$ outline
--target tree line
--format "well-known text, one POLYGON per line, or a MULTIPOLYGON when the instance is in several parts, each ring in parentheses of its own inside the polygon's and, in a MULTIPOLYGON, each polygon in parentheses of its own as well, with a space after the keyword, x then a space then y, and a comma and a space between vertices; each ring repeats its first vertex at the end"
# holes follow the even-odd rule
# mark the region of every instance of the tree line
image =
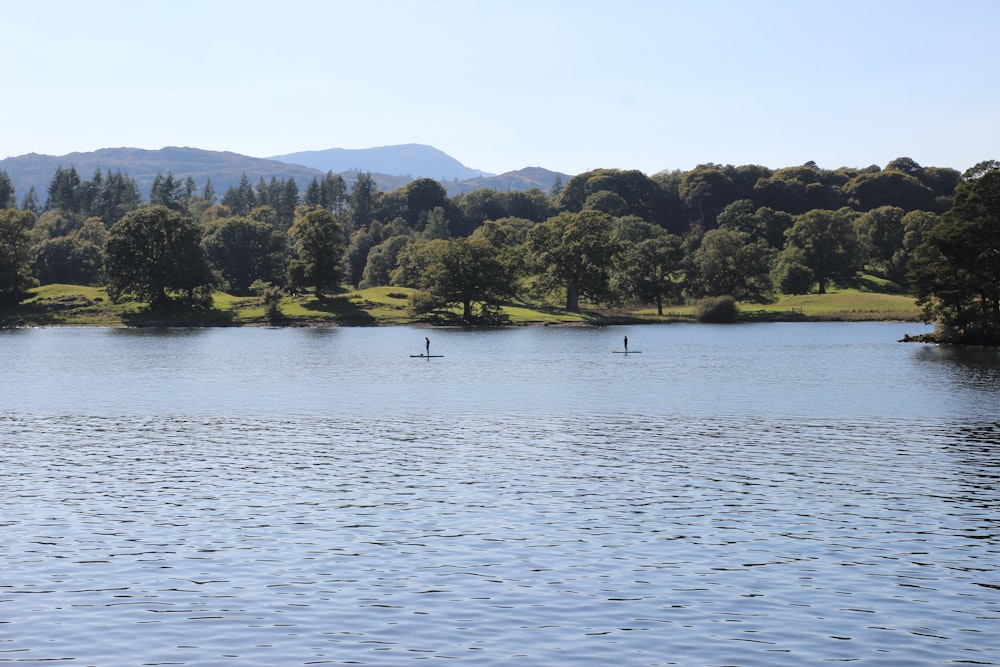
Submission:
POLYGON ((556 294, 570 311, 578 311, 582 300, 603 304, 663 304, 720 296, 764 304, 780 293, 825 292, 830 285, 852 285, 862 270, 912 292, 949 337, 983 340, 1000 331, 1000 313, 996 309, 997 260, 980 246, 995 241, 1000 198, 989 189, 998 177, 997 162, 985 162, 962 174, 950 168, 923 167, 909 158, 897 158, 883 168, 825 170, 812 163, 774 170, 756 165, 701 165, 689 171, 668 171, 648 176, 638 171, 599 169, 579 174, 546 193, 539 190, 503 192, 485 188, 450 197, 439 182, 422 177, 393 192, 379 191, 371 174, 361 173, 351 186, 331 172, 300 189, 293 179, 242 180, 218 198, 209 179, 199 189, 193 180, 158 173, 145 202, 127 174, 97 171, 86 181, 72 167, 56 169, 43 207, 32 189, 19 202, 7 174, 0 170, 0 299, 15 303, 34 284, 63 283, 105 285, 114 300, 136 299, 160 308, 198 305, 216 288, 238 295, 312 290, 321 295, 346 283, 356 287, 393 285, 416 288, 411 305, 420 313, 460 305, 465 320, 493 321, 511 299, 548 300, 556 294), (953 281, 972 281, 962 263, 970 256, 980 257, 977 280, 994 286, 945 284, 943 272, 953 281), (952 232, 966 240, 963 247, 943 231, 973 217, 981 222, 952 232))

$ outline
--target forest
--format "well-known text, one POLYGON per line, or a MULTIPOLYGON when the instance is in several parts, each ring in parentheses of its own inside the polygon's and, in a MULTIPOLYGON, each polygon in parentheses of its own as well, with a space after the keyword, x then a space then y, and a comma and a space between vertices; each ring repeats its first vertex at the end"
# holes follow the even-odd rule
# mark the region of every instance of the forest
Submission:
POLYGON ((421 177, 392 192, 380 192, 370 174, 361 173, 351 185, 332 172, 301 187, 292 179, 248 180, 217 194, 210 179, 199 186, 193 179, 158 173, 146 201, 128 174, 98 170, 86 181, 71 167, 56 169, 42 203, 36 192, 16 193, 7 174, 0 170, 0 303, 18 303, 35 286, 59 283, 104 286, 113 301, 137 301, 156 309, 186 309, 202 307, 213 292, 262 296, 276 322, 283 294, 335 294, 343 285, 412 287, 411 311, 432 314, 454 309, 460 322, 502 324, 501 305, 512 302, 557 302, 573 313, 584 304, 620 305, 654 304, 661 315, 665 304, 730 301, 767 303, 780 294, 824 293, 832 285, 851 286, 863 275, 876 276, 887 289, 914 295, 943 340, 1000 343, 1000 164, 989 160, 962 173, 950 168, 925 167, 903 156, 882 167, 823 169, 813 163, 773 170, 762 166, 705 164, 688 171, 665 171, 648 176, 636 170, 596 169, 555 184, 550 192, 480 189, 450 197, 438 181, 421 177))

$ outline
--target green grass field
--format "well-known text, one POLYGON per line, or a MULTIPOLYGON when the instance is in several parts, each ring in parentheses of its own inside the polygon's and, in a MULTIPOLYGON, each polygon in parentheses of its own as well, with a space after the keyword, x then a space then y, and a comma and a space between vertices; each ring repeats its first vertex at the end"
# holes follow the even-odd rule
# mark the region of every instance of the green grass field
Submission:
MULTIPOLYGON (((31 290, 29 299, 15 306, 0 308, 0 325, 12 326, 267 326, 262 299, 256 297, 237 297, 222 293, 215 293, 211 308, 179 313, 149 313, 138 303, 112 304, 103 288, 71 285, 47 285, 31 290)), ((419 317, 411 313, 407 303, 413 290, 396 287, 377 287, 361 290, 350 290, 334 295, 285 297, 281 304, 283 319, 277 324, 288 326, 369 326, 408 325, 441 322, 443 317, 419 317)), ((901 294, 875 292, 863 289, 833 290, 826 294, 786 295, 771 304, 740 304, 741 318, 746 321, 775 320, 827 320, 850 321, 877 320, 920 321, 920 311, 912 298, 901 294)), ((573 313, 557 308, 518 304, 505 307, 504 312, 512 325, 692 321, 693 305, 664 306, 664 317, 657 316, 655 308, 616 309, 584 308, 584 313, 573 313)))

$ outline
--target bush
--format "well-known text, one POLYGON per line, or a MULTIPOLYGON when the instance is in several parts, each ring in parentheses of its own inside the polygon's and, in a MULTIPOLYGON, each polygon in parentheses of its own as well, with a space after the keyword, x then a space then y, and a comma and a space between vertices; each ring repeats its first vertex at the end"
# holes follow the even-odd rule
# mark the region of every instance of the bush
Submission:
POLYGON ((427 292, 418 290, 411 293, 408 300, 408 304, 411 312, 415 315, 422 315, 432 312, 441 305, 432 295, 427 292))
POLYGON ((261 280, 256 280, 251 286, 251 290, 262 297, 265 311, 265 317, 271 324, 280 322, 284 317, 280 307, 284 294, 281 288, 261 280))
POLYGON ((732 296, 721 296, 702 299, 695 304, 694 315, 697 321, 703 323, 731 323, 736 322, 739 314, 739 310, 735 300, 732 296))

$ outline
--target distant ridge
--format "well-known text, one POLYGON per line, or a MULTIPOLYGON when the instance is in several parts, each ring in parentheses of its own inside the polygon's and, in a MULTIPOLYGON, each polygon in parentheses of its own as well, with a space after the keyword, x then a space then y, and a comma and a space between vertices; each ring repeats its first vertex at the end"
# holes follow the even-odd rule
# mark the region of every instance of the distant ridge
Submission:
POLYGON ((55 156, 32 153, 0 160, 0 167, 11 179, 19 203, 33 186, 40 203, 45 204, 49 185, 58 167, 75 168, 81 180, 91 180, 97 170, 125 173, 136 181, 144 198, 148 198, 151 185, 157 174, 171 174, 180 181, 192 177, 199 192, 209 178, 218 197, 239 184, 244 173, 255 188, 260 180, 293 178, 302 194, 313 178, 322 178, 329 170, 341 175, 350 188, 360 171, 371 173, 379 189, 390 192, 403 187, 416 178, 431 178, 442 183, 450 197, 479 188, 487 188, 503 191, 517 191, 538 188, 547 193, 558 178, 565 184, 571 176, 536 167, 495 175, 468 168, 439 150, 417 144, 356 150, 334 149, 291 154, 277 158, 259 158, 233 153, 186 147, 167 147, 157 150, 121 147, 55 156), (338 169, 330 155, 356 164, 338 169), (301 160, 310 164, 288 162, 292 156, 302 156, 301 160))
POLYGON ((472 179, 493 174, 470 168, 438 149, 423 144, 405 144, 364 149, 352 149, 334 148, 323 150, 298 152, 268 158, 285 163, 298 164, 325 172, 340 173, 350 171, 368 172, 417 178, 430 178, 441 181, 472 179))

